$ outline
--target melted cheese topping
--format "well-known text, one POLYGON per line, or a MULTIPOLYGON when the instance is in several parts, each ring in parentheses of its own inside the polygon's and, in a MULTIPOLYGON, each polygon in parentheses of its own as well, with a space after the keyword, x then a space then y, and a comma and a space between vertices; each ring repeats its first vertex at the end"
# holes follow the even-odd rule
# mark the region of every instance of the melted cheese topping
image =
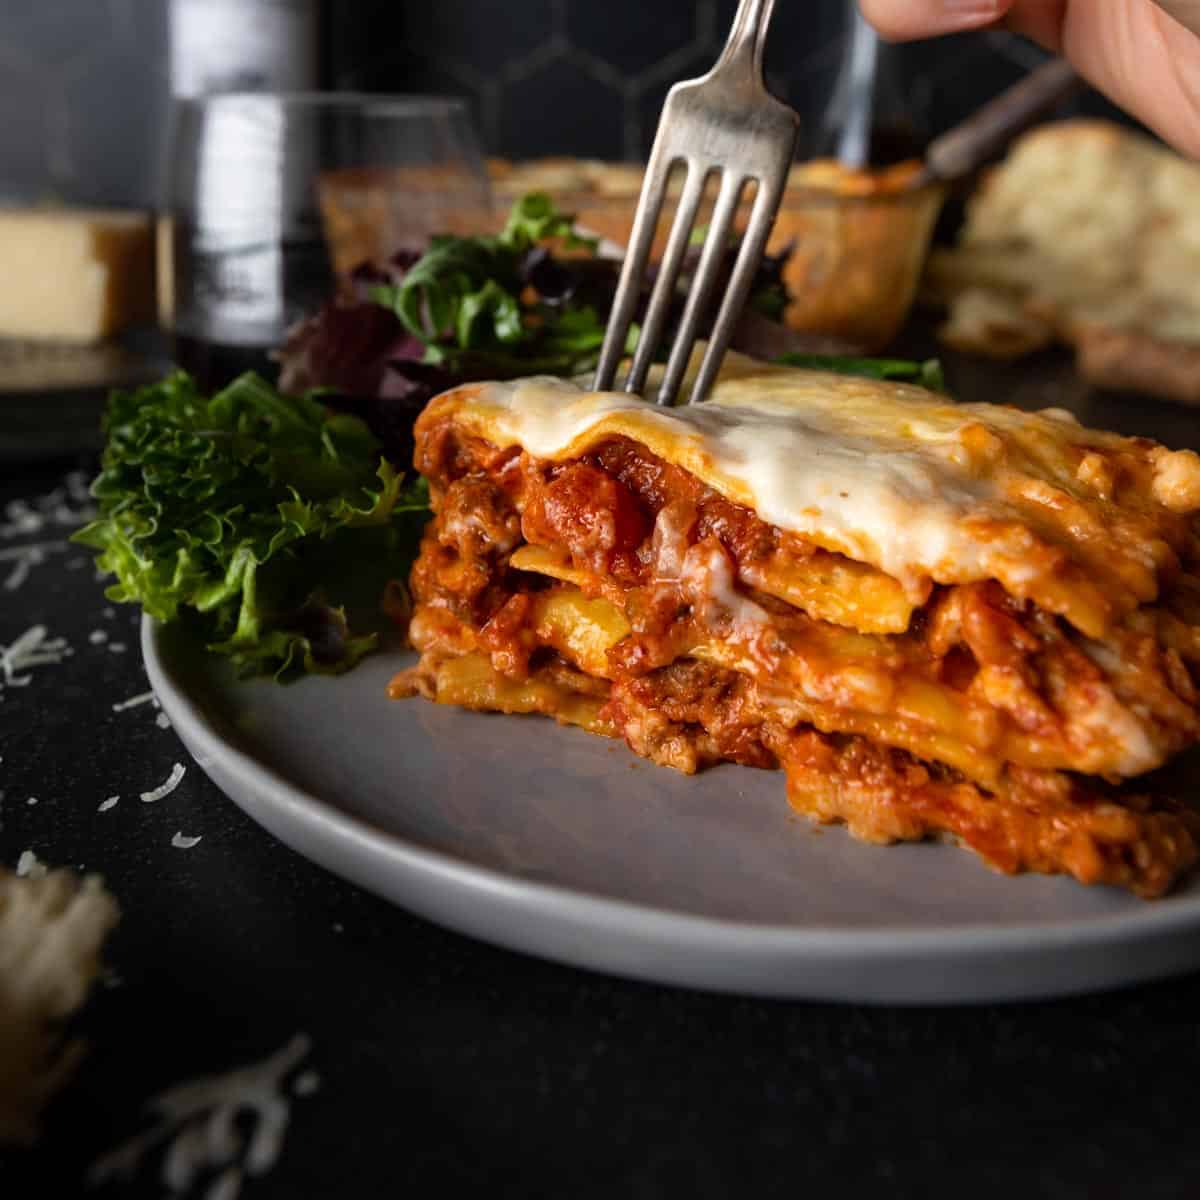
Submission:
POLYGON ((1084 429, 1067 413, 1055 410, 1034 414, 994 405, 957 405, 922 388, 761 364, 732 354, 711 397, 705 404, 664 409, 627 393, 593 393, 572 382, 548 378, 464 386, 433 401, 422 422, 450 411, 456 424, 500 447, 517 445, 536 457, 558 462, 577 457, 608 436, 628 436, 779 527, 896 577, 918 603, 929 579, 949 584, 997 577, 1013 595, 1027 595, 1095 634, 1115 616, 1156 595, 1158 571, 1177 557, 1162 526, 1172 518, 1165 497, 1191 499, 1200 486, 1200 458, 1188 451, 1171 453, 1150 443, 1084 429), (1114 600, 1075 614, 1060 593, 1037 585, 1060 571, 1063 560, 1085 569, 1114 600), (1093 487, 1079 465, 1088 455, 1133 464, 1126 488, 1136 502, 1122 507, 1093 487), (1120 537, 1107 531, 1115 513, 1122 521, 1120 537))

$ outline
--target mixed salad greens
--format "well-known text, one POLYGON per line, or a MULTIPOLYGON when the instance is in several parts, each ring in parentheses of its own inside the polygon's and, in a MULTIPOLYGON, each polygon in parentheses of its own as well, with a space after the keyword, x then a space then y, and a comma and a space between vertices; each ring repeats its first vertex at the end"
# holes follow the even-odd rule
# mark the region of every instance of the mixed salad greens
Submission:
MULTIPOLYGON (((353 273, 342 293, 294 328, 279 353, 281 389, 298 393, 320 387, 328 404, 363 416, 395 461, 408 461, 411 423, 429 398, 455 383, 541 374, 568 376, 588 372, 597 361, 619 277, 620 260, 598 255, 596 240, 585 236, 542 194, 519 199, 499 235, 437 237, 419 251, 404 249, 383 264, 365 264, 353 273)), ((734 348, 764 358, 772 357, 782 334, 785 349, 791 347, 779 318, 786 300, 781 274, 786 255, 763 258, 752 287, 751 300, 733 342, 734 348)), ((701 250, 697 245, 686 257, 670 323, 679 318, 701 250)), ((739 244, 732 239, 722 269, 731 272, 739 244)), ((642 303, 648 303, 654 272, 646 279, 642 303)), ((636 319, 630 333, 631 348, 639 333, 636 319)), ((702 337, 714 314, 710 312, 700 327, 702 337)))
MULTIPOLYGON (((294 329, 279 352, 279 388, 250 373, 210 397, 183 371, 134 392, 115 392, 109 400, 102 470, 93 487, 100 513, 75 539, 99 552, 98 566, 117 577, 107 594, 113 600, 138 603, 159 621, 186 620, 197 626, 207 646, 244 674, 336 673, 349 669, 379 644, 380 596, 401 593, 428 515, 428 493, 411 472, 413 420, 432 395, 459 382, 543 373, 571 376, 591 369, 598 355, 621 264, 596 255, 596 245, 543 195, 519 200, 500 234, 471 237, 445 236, 355 272, 348 289, 294 329)), ((942 387, 937 363, 837 357, 788 350, 788 331, 777 322, 787 301, 781 276, 785 255, 764 259, 733 347, 777 362, 942 387)), ((681 311, 694 255, 678 288, 681 311)))
POLYGON ((602 343, 605 325, 591 304, 567 302, 564 270, 541 243, 559 239, 564 249, 594 253, 598 242, 575 233, 571 217, 558 212, 546 196, 534 194, 516 203, 503 230, 496 237, 434 237, 427 252, 397 282, 370 285, 368 298, 392 311, 405 329, 425 346, 424 362, 441 364, 456 375, 484 360, 493 372, 568 373, 596 352, 602 343), (523 298, 527 288, 533 299, 523 298))

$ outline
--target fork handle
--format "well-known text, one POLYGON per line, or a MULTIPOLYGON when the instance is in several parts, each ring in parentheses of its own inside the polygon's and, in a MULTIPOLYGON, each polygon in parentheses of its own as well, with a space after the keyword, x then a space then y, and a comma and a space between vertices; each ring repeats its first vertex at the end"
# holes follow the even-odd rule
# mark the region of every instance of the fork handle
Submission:
POLYGON ((1082 85, 1082 81, 1068 62, 1062 59, 1051 59, 1036 68, 1018 82, 986 104, 964 122, 931 142, 926 151, 923 175, 933 179, 955 180, 968 174, 1082 85))
POLYGON ((740 0, 729 38, 712 72, 714 75, 726 67, 747 65, 758 79, 762 78, 765 41, 776 0, 740 0))

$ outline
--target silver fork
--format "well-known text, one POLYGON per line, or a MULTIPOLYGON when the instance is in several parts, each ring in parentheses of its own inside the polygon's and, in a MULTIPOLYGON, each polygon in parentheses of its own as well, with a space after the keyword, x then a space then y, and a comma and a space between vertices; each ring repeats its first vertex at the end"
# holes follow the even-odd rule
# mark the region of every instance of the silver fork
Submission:
POLYGON ((657 398, 658 405, 674 404, 691 357, 700 320, 709 306, 742 192, 750 181, 758 185, 751 216, 690 397, 692 403, 705 398, 716 376, 761 259, 783 193, 799 130, 799 115, 768 93, 763 76, 763 48, 775 0, 741 0, 728 42, 713 69, 701 78, 676 84, 666 99, 650 158, 595 377, 595 390, 612 390, 628 336, 672 169, 680 161, 687 167, 684 184, 624 389, 641 392, 661 337, 708 177, 717 174, 720 184, 701 255, 657 398))

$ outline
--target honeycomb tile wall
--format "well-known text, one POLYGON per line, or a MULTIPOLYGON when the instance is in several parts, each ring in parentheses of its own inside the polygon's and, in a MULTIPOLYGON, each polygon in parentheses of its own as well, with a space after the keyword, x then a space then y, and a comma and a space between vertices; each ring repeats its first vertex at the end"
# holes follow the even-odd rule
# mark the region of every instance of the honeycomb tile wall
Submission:
MULTIPOLYGON (((431 91, 463 94, 471 100, 488 151, 513 157, 560 153, 631 159, 645 156, 667 87, 708 68, 728 28, 736 0, 518 0, 327 0, 323 55, 327 85, 376 91, 431 91)), ((165 69, 167 0, 2 0, 0 18, 0 200, 54 198, 93 203, 144 204, 155 202, 170 88, 165 69)), ((1008 35, 982 33, 888 50, 896 104, 922 133, 932 134, 967 113, 978 101, 1016 78, 1040 53, 1008 35)), ((802 111, 810 151, 841 60, 846 14, 842 0, 779 0, 769 48, 768 69, 773 88, 802 111)))
MULTIPOLYGON (((330 32, 334 81, 337 86, 370 90, 452 90, 470 97, 488 149, 508 157, 563 153, 634 159, 646 154, 668 86, 708 68, 729 30, 737 0, 521 0, 519 7, 480 0, 439 0, 437 5, 396 4, 394 0, 359 0, 335 17, 330 32)), ((980 100, 1016 80, 1025 69, 1045 57, 1040 50, 1008 34, 985 33, 885 49, 895 105, 921 134, 933 135, 970 112, 980 100)), ((779 0, 771 33, 767 65, 772 88, 802 113, 810 151, 843 54, 848 9, 843 0, 779 0)), ((1084 107, 1106 107, 1089 99, 1084 107)))

